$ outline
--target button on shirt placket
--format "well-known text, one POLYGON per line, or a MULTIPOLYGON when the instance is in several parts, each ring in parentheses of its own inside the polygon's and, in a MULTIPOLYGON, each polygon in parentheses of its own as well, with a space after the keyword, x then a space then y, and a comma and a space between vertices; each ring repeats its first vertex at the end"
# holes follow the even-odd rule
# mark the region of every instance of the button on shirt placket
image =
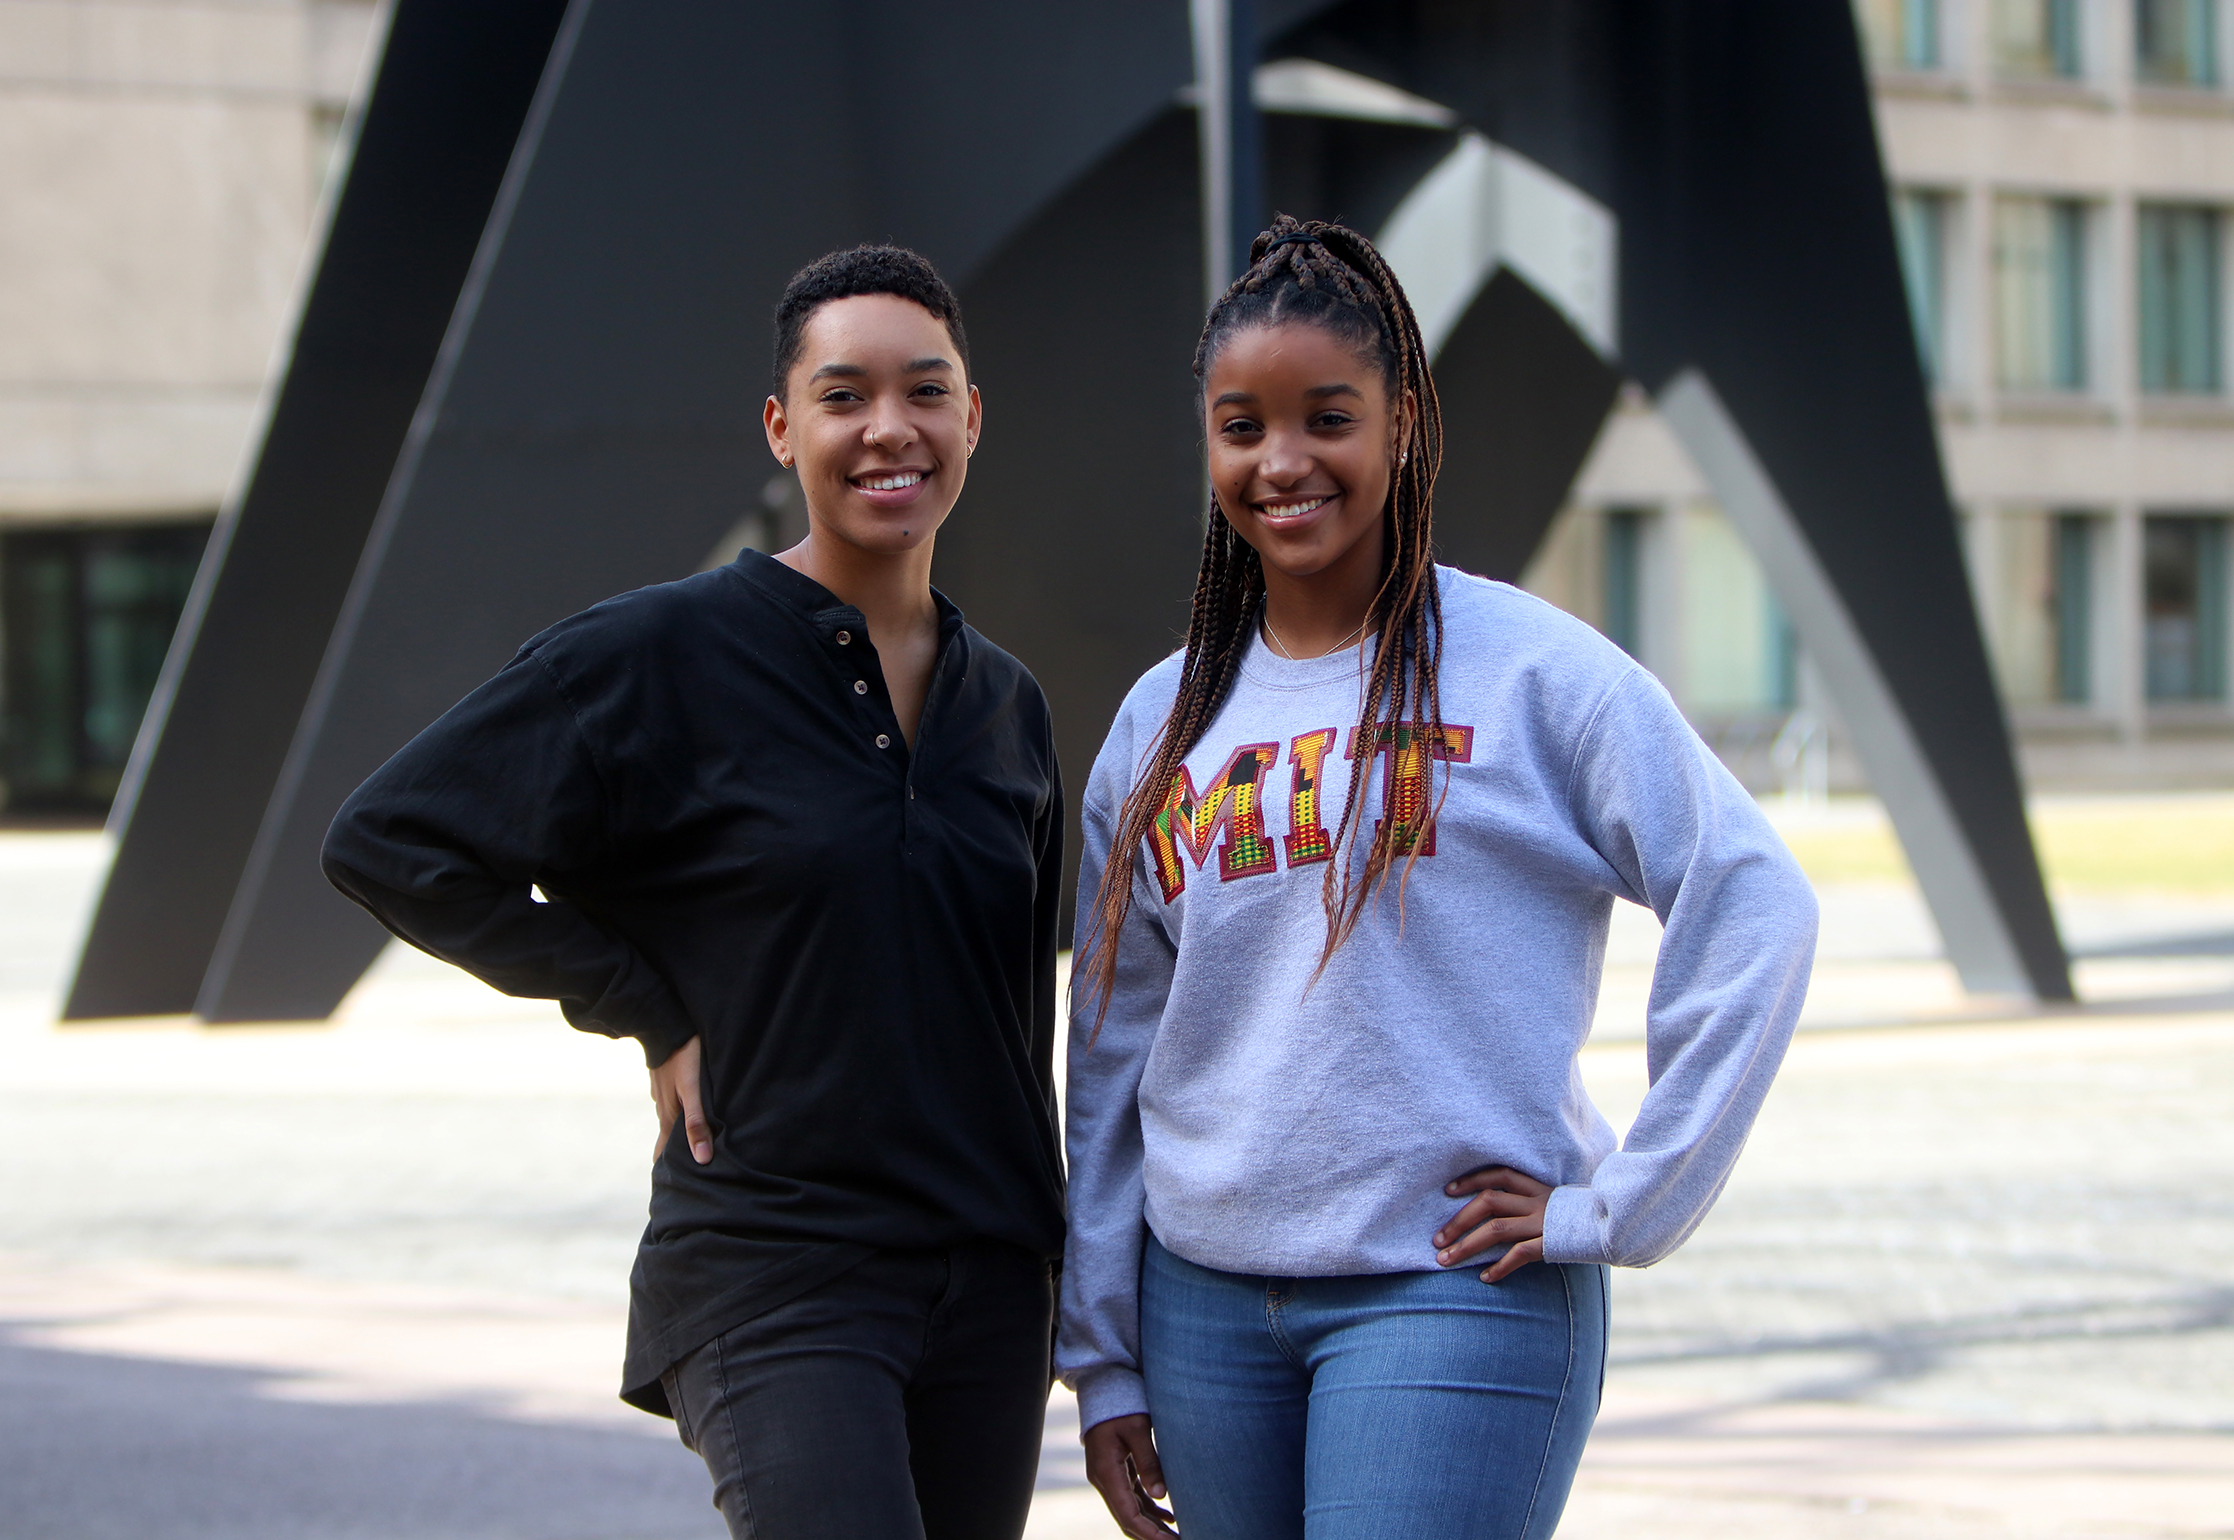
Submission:
MULTIPOLYGON (((911 849, 915 830, 914 816, 916 799, 915 772, 920 763, 925 733, 936 708, 939 695, 953 655, 950 638, 942 638, 929 683, 915 743, 903 771, 901 809, 904 849, 911 849)), ((879 731, 871 738, 875 748, 884 753, 896 748, 894 734, 879 731)), ((858 641, 851 629, 837 629, 830 638, 840 647, 850 648, 858 641)), ((867 698, 871 693, 868 679, 858 675, 851 679, 851 690, 858 697, 867 698)))
MULTIPOLYGON (((855 639, 850 629, 839 629, 834 634, 833 640, 839 647, 850 647, 855 639)), ((878 750, 889 750, 892 741, 891 734, 879 732, 874 736, 873 741, 878 750)), ((865 678, 857 677, 852 682, 853 692, 858 696, 866 696, 869 692, 869 686, 865 678)))

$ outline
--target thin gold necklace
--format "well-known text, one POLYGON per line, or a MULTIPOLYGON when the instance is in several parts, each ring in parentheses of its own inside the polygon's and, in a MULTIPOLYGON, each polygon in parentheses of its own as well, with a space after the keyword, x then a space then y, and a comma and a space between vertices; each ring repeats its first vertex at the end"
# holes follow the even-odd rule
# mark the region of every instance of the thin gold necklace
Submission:
POLYGON ((1272 626, 1270 622, 1268 608, 1260 612, 1260 622, 1268 638, 1279 651, 1283 657, 1291 661, 1310 661, 1332 655, 1332 653, 1346 649, 1350 643, 1361 636, 1365 623, 1362 619, 1357 628, 1344 639, 1312 659, 1301 659, 1296 656, 1272 626))

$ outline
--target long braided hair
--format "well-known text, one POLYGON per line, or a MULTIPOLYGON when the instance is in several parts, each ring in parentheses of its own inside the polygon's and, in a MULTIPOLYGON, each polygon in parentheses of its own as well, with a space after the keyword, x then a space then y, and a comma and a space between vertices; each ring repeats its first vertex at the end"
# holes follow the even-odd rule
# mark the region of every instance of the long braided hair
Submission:
MULTIPOLYGON (((1194 357, 1194 374, 1203 385, 1223 343, 1245 329, 1295 323, 1320 326, 1380 365, 1392 412, 1408 393, 1414 405, 1406 441, 1397 445, 1386 509, 1382 579, 1366 621, 1376 646, 1361 697, 1347 798, 1323 884, 1327 929, 1319 967, 1347 940, 1398 857, 1405 857, 1405 876, 1419 851, 1419 826, 1390 815, 1378 821, 1362 872, 1352 874, 1348 842, 1364 817, 1363 793, 1384 723, 1395 733, 1423 731, 1429 747, 1441 742, 1439 683, 1441 623, 1432 547, 1432 491, 1443 447, 1438 401, 1417 319, 1393 272, 1365 236, 1340 224, 1280 217, 1252 242, 1250 268, 1212 305, 1194 357)), ((1131 909, 1143 843, 1168 810, 1170 792, 1186 757, 1204 736, 1225 700, 1263 606, 1265 587, 1260 557, 1230 524, 1213 493, 1177 694, 1144 767, 1124 803, 1088 926, 1080 971, 1100 993, 1096 1033, 1116 982, 1116 940, 1131 909)))

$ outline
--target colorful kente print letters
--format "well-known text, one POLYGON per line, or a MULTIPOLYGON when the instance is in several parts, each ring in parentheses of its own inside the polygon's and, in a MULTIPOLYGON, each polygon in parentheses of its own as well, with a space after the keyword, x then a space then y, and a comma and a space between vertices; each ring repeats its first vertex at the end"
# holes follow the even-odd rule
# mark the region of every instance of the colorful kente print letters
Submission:
POLYGON ((1185 875, 1179 858, 1183 849, 1199 870, 1208 856, 1214 836, 1225 835, 1219 847, 1220 877, 1224 882, 1277 869, 1273 846, 1265 832, 1261 792, 1265 775, 1278 756, 1279 744, 1275 741, 1238 747, 1199 795, 1185 766, 1180 767, 1149 835, 1166 904, 1184 889, 1185 875))
MULTIPOLYGON (((1200 792, 1182 765, 1148 834, 1162 896, 1167 905, 1185 889, 1187 857, 1200 871, 1216 842, 1221 882, 1277 871, 1274 844, 1266 832, 1262 782, 1280 756, 1278 742, 1241 745, 1200 792)), ((1373 750, 1383 760, 1383 822, 1395 820, 1397 851, 1431 857, 1435 852, 1432 810, 1434 762, 1470 762, 1473 728, 1446 723, 1432 746, 1423 723, 1380 723, 1373 750)), ((1332 838, 1323 824, 1323 775, 1340 731, 1331 727, 1298 735, 1289 746, 1288 832, 1282 841, 1290 868, 1328 861, 1332 856, 1332 838)), ((1359 758, 1359 732, 1352 728, 1344 759, 1359 758)))
POLYGON ((1289 804, 1289 832, 1283 841, 1289 868, 1331 860, 1332 840, 1320 821, 1322 766, 1338 735, 1335 729, 1327 728, 1301 735, 1292 741, 1289 758, 1292 768, 1289 804))
MULTIPOLYGON (((1429 743, 1430 731, 1425 724, 1409 722, 1383 722, 1376 729, 1376 748, 1383 758, 1383 821, 1394 820, 1393 850, 1398 854, 1432 856, 1435 852, 1435 834, 1430 803, 1434 791, 1432 769, 1433 761, 1470 762, 1472 727, 1444 724, 1432 748, 1429 743)), ((1359 732, 1353 728, 1345 752, 1346 760, 1359 757, 1359 732)))

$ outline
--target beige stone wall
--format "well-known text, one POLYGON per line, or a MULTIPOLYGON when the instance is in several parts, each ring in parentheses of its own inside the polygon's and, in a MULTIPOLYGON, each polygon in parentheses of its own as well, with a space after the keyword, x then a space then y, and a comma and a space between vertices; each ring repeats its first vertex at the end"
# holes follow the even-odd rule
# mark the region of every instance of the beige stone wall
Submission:
POLYGON ((347 103, 377 17, 373 5, 315 0, 0 0, 0 523, 210 514, 224 496, 250 435, 268 370, 290 313, 315 213, 332 118, 347 103))

